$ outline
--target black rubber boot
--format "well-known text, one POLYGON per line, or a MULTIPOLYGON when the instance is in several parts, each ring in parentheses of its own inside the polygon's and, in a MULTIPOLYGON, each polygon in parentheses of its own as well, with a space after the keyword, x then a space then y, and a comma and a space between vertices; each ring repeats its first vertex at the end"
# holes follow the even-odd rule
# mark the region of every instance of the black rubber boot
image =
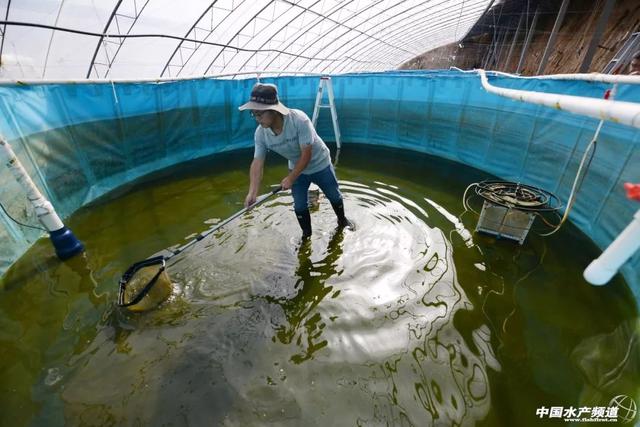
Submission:
POLYGON ((346 218, 344 211, 344 205, 342 201, 336 203, 330 203, 333 209, 336 214, 338 221, 338 226, 341 228, 348 228, 351 230, 355 230, 355 226, 352 221, 346 218))
POLYGON ((308 209, 303 211, 296 211, 296 216, 302 230, 302 238, 305 239, 311 237, 312 232, 311 221, 311 217, 308 209))

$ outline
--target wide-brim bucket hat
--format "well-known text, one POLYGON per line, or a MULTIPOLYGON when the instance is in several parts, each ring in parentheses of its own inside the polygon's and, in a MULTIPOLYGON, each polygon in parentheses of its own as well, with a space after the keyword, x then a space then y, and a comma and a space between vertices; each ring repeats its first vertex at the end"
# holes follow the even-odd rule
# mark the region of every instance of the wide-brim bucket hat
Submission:
POLYGON ((240 111, 249 110, 273 110, 279 112, 284 115, 289 115, 289 109, 279 101, 276 86, 272 84, 268 84, 256 83, 252 89, 250 101, 238 107, 240 111))

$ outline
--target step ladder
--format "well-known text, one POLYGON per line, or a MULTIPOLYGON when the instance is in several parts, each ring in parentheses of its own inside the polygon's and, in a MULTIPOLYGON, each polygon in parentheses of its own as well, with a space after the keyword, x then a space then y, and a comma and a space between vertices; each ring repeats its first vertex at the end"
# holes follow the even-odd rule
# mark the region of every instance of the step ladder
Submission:
POLYGON ((603 70, 602 73, 607 74, 611 74, 624 73, 624 69, 630 62, 633 55, 640 50, 640 32, 635 32, 629 37, 620 50, 616 53, 614 57, 603 70))
POLYGON ((330 108, 337 148, 336 157, 334 162, 334 166, 337 166, 339 154, 341 149, 341 136, 339 127, 334 95, 331 79, 329 76, 324 76, 320 78, 312 119, 313 126, 316 127, 320 109, 325 108, 330 108), (325 87, 328 94, 328 104, 322 104, 325 87))
MULTIPOLYGON (((339 127, 334 95, 331 79, 329 76, 322 76, 320 79, 312 117, 312 123, 315 129, 321 108, 329 108, 331 113, 332 120, 336 143, 337 147, 335 159, 333 165, 337 167, 341 146, 341 136, 339 127), (328 94, 328 104, 322 104, 325 87, 328 94)), ((319 206, 320 189, 317 185, 312 183, 308 191, 308 206, 310 210, 317 210, 319 206)))

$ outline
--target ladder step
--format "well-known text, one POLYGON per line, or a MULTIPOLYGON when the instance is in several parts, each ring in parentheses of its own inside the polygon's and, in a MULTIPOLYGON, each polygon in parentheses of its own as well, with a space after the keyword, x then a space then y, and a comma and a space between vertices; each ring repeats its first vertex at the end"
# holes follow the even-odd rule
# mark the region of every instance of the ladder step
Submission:
POLYGON ((331 108, 331 105, 318 105, 318 108, 331 108))

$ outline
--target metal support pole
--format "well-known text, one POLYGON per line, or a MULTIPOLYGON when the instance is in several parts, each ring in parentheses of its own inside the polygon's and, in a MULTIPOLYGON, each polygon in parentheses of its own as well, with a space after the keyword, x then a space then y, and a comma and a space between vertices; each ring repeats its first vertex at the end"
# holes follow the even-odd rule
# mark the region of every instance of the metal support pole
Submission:
POLYGON ((615 0, 607 0, 596 24, 595 30, 588 49, 579 70, 580 73, 584 73, 588 72, 591 62, 600 42, 605 28, 608 21, 615 2, 615 0))
POLYGON ((505 28, 501 43, 499 47, 498 53, 496 58, 495 61, 495 68, 497 71, 504 51, 505 46, 507 42, 508 28, 505 28))
POLYGON ((503 68, 504 68, 506 72, 508 66, 518 37, 522 23, 524 15, 521 14, 519 19, 517 28, 514 34, 510 48, 503 68))
POLYGON ((489 61, 492 55, 493 50, 494 46, 494 42, 492 38, 492 41, 488 48, 486 53, 482 62, 482 67, 483 69, 487 69, 488 67, 489 61))
POLYGON ((487 58, 485 64, 483 68, 485 69, 490 68, 494 68, 495 61, 497 57, 497 53, 500 41, 501 37, 502 39, 502 34, 497 34, 499 35, 496 35, 495 39, 492 44, 487 58))
POLYGON ((516 74, 520 73, 526 54, 534 33, 538 18, 539 14, 540 7, 537 6, 531 26, 529 29, 524 46, 523 47, 518 65, 516 70, 516 74))
POLYGON ((87 80, 91 76, 91 72, 94 66, 94 63, 103 41, 111 23, 115 16, 117 12, 119 7, 123 0, 118 0, 118 1, 111 13, 110 17, 109 17, 97 44, 88 69, 86 76, 87 80))
POLYGON ((544 73, 549 57, 555 46, 556 41, 558 32, 561 27, 569 4, 569 0, 563 0, 557 16, 556 20, 539 66, 537 72, 538 76, 544 73))
MULTIPOLYGON (((2 39, 0 43, 0 66, 2 65, 2 61, 3 49, 6 36, 6 25, 5 23, 2 32, 2 39)), ((8 21, 8 17, 10 9, 11 4, 11 0, 9 0, 7 4, 5 17, 5 21, 8 21)))

